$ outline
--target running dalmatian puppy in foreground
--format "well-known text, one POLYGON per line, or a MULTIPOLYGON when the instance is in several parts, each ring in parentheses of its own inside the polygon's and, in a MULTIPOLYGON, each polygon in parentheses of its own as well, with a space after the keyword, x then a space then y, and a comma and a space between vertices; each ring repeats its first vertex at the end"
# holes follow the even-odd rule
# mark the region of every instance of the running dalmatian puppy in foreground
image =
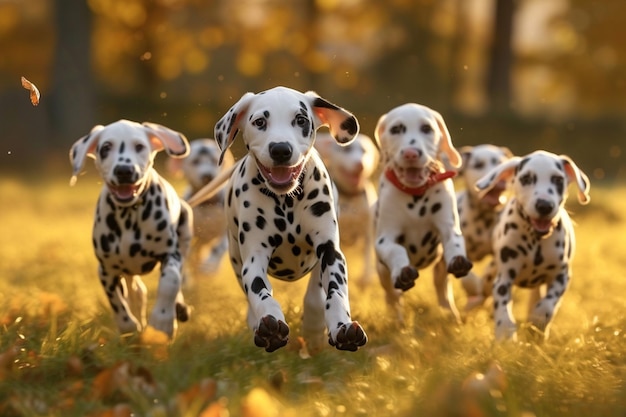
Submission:
MULTIPOLYGON (((226 220, 228 224, 230 257, 236 276, 248 300, 248 324, 254 331, 254 344, 270 352, 287 345, 290 330, 280 305, 272 296, 272 287, 267 275, 286 281, 294 281, 310 273, 310 278, 304 300, 302 327, 307 346, 314 350, 322 345, 324 328, 328 331, 328 342, 338 349, 355 351, 367 341, 367 335, 357 321, 352 321, 348 296, 348 280, 345 257, 340 249, 335 190, 325 167, 313 146, 317 128, 326 125, 337 142, 347 144, 358 134, 358 121, 351 113, 330 103, 313 92, 302 93, 285 87, 277 87, 257 94, 247 93, 216 124, 215 137, 223 153, 232 144, 238 132, 242 133, 248 154, 235 165, 226 190, 226 220)), ((190 200, 192 207, 211 194, 211 183, 190 200)))
POLYGON ((411 103, 396 107, 380 118, 376 126, 375 135, 382 153, 383 171, 380 181, 375 224, 375 247, 378 261, 377 265, 380 281, 386 293, 386 301, 395 311, 401 323, 402 317, 400 305, 401 293, 413 287, 418 276, 418 271, 436 263, 443 254, 445 273, 436 275, 435 283, 439 305, 453 313, 458 320, 458 313, 448 289, 447 272, 457 277, 466 276, 473 266, 466 254, 465 243, 460 228, 455 193, 452 178, 456 172, 444 171, 441 155, 445 155, 452 167, 460 167, 461 157, 453 145, 446 125, 440 113, 422 105, 411 103))
POLYGON ((372 178, 379 164, 379 152, 370 136, 359 133, 351 144, 343 146, 338 144, 330 134, 318 132, 315 144, 332 179, 338 190, 339 200, 339 210, 338 214, 341 248, 353 247, 362 258, 361 270, 356 281, 361 287, 366 287, 371 283, 374 273, 373 245, 374 237, 372 208, 376 200, 377 193, 372 178))
POLYGON ((567 188, 570 183, 577 184, 579 204, 587 204, 589 200, 589 179, 567 155, 557 155, 543 151, 536 151, 524 157, 515 157, 497 167, 477 182, 476 186, 482 196, 503 180, 512 180, 512 196, 504 208, 494 231, 494 252, 496 273, 493 285, 495 336, 498 340, 517 338, 517 329, 512 315, 511 294, 513 286, 535 289, 545 284, 547 292, 536 303, 529 316, 529 322, 547 338, 549 334, 549 325, 559 305, 570 279, 575 246, 575 237, 572 222, 564 206, 567 196, 567 188))
MULTIPOLYGON (((492 169, 514 156, 508 148, 486 144, 474 146, 465 146, 459 149, 462 160, 462 164, 458 172, 465 188, 456 192, 456 197, 461 229, 465 241, 468 259, 473 262, 477 262, 492 254, 492 233, 500 213, 506 201, 505 191, 507 186, 506 181, 500 181, 487 193, 480 198, 474 184, 492 169)), ((475 275, 472 270, 467 276, 461 278, 461 283, 468 297, 466 310, 482 305, 485 299, 482 278, 475 275)), ((435 267, 435 274, 447 274, 443 258, 435 267)), ((444 278, 439 276, 434 279, 440 283, 444 278)), ((453 297, 451 292, 448 297, 453 297)))
MULTIPOLYGON (((228 249, 228 242, 224 217, 224 202, 225 192, 219 191, 212 198, 193 208, 194 225, 192 245, 187 264, 193 276, 200 274, 212 274, 217 271, 224 256, 228 249)), ((229 169, 234 163, 234 157, 230 151, 225 152, 223 163, 219 166, 218 162, 221 152, 214 139, 196 139, 191 141, 189 155, 185 158, 168 158, 168 170, 175 175, 183 175, 187 183, 187 187, 182 196, 183 200, 187 200, 216 177, 223 171, 229 169)))
POLYGON ((189 312, 181 291, 183 261, 188 251, 192 234, 192 213, 190 207, 178 197, 174 188, 153 169, 153 161, 157 152, 164 149, 172 157, 184 157, 188 152, 188 142, 183 135, 158 124, 146 123, 141 124, 126 120, 121 120, 105 126, 99 125, 94 127, 89 134, 78 140, 71 148, 70 158, 73 169, 72 186, 82 169, 87 156, 95 159, 95 165, 104 183, 96 208, 93 232, 93 245, 99 264, 98 273, 121 333, 141 332, 146 326, 146 306, 147 290, 140 277, 150 272, 160 263, 161 272, 156 299, 148 324, 173 338, 179 321, 187 321, 189 312))

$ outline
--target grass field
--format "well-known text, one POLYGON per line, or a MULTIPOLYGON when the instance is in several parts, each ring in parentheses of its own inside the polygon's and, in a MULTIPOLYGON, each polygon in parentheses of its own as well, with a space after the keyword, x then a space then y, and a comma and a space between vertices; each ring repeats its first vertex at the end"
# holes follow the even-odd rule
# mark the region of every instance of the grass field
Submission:
MULTIPOLYGON (((155 332, 123 339, 117 334, 96 274, 96 260, 90 247, 92 214, 99 188, 95 177, 85 176, 71 189, 66 178, 52 178, 35 182, 6 177, 0 180, 0 193, 3 203, 0 212, 0 416, 355 416, 415 416, 622 416, 626 414, 626 278, 625 188, 591 187, 592 204, 582 208, 573 200, 569 206, 577 225, 578 248, 573 280, 553 324, 551 338, 543 344, 526 341, 495 344, 488 306, 467 316, 465 324, 456 325, 437 309, 430 272, 424 270, 415 288, 406 293, 406 328, 399 329, 387 313, 377 281, 367 289, 352 287, 350 294, 353 316, 365 327, 371 341, 357 353, 337 351, 330 347, 310 358, 299 348, 298 339, 304 280, 289 286, 276 281, 275 294, 285 310, 291 329, 293 343, 271 355, 254 346, 251 332, 245 326, 245 302, 226 259, 218 275, 197 280, 186 296, 195 309, 191 321, 180 326, 176 340, 169 345, 155 332)), ((515 292, 516 315, 523 320, 525 292, 515 292)), ((354 267, 360 260, 347 249, 348 264, 354 267)), ((459 286, 455 284, 458 305, 465 303, 459 286)), ((145 278, 153 296, 155 279, 145 278)))

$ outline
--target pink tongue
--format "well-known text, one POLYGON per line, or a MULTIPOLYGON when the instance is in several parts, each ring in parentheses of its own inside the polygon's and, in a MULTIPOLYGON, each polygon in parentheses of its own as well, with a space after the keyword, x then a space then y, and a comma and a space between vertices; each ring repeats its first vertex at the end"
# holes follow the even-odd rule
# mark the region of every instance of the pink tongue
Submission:
POLYGON ((118 198, 121 199, 128 199, 133 197, 134 195, 135 189, 133 185, 119 185, 114 188, 113 191, 118 198))
POLYGON ((272 167, 269 173, 271 178, 274 183, 279 184, 284 184, 290 182, 292 178, 293 169, 286 167, 272 167))
POLYGON ((538 231, 544 232, 549 230, 551 226, 551 220, 544 220, 536 219, 538 220, 533 220, 533 224, 535 229, 538 231))

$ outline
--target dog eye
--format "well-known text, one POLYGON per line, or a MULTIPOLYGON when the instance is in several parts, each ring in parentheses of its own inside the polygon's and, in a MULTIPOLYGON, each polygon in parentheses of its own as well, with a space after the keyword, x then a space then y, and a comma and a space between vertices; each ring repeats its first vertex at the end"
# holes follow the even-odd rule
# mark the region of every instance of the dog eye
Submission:
POLYGON ((478 169, 479 170, 484 168, 485 166, 485 165, 484 161, 477 161, 473 166, 474 169, 478 169))
POLYGON ((561 187, 563 186, 564 182, 564 178, 560 176, 552 176, 551 178, 551 182, 555 185, 561 187))
POLYGON ((145 145, 141 144, 136 144, 135 147, 135 151, 139 153, 140 152, 144 150, 145 149, 145 145))
POLYGON ((305 116, 301 115, 297 115, 295 121, 296 119, 296 122, 297 126, 302 127, 307 125, 308 124, 308 120, 305 116))
POLYGON ((427 134, 433 132, 433 128, 428 124, 423 124, 422 126, 421 124, 420 131, 423 133, 427 134))
POLYGON ((391 127, 389 131, 390 131, 391 134, 400 134, 404 132, 405 130, 404 125, 399 124, 401 125, 396 125, 391 127))
POLYGON ((263 129, 266 127, 267 123, 266 119, 262 118, 258 118, 253 121, 252 124, 259 129, 263 129))
POLYGON ((112 148, 112 144, 109 142, 104 142, 104 143, 100 145, 99 152, 100 158, 103 159, 107 157, 110 152, 112 148))
POLYGON ((530 185, 532 182, 532 176, 530 173, 526 173, 519 178, 520 183, 525 186, 526 185, 530 185))

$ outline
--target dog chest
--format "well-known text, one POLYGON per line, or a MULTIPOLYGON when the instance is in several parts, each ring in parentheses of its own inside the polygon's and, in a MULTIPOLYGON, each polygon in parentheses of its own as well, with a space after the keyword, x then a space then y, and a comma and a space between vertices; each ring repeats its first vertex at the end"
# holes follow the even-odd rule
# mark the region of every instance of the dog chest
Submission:
POLYGON ((150 199, 150 205, 145 202, 131 207, 123 207, 115 206, 105 193, 101 197, 97 210, 93 233, 93 245, 98 257, 104 265, 111 269, 126 273, 139 274, 150 272, 156 264, 166 256, 177 252, 177 237, 168 212, 154 207, 155 201, 150 199))

